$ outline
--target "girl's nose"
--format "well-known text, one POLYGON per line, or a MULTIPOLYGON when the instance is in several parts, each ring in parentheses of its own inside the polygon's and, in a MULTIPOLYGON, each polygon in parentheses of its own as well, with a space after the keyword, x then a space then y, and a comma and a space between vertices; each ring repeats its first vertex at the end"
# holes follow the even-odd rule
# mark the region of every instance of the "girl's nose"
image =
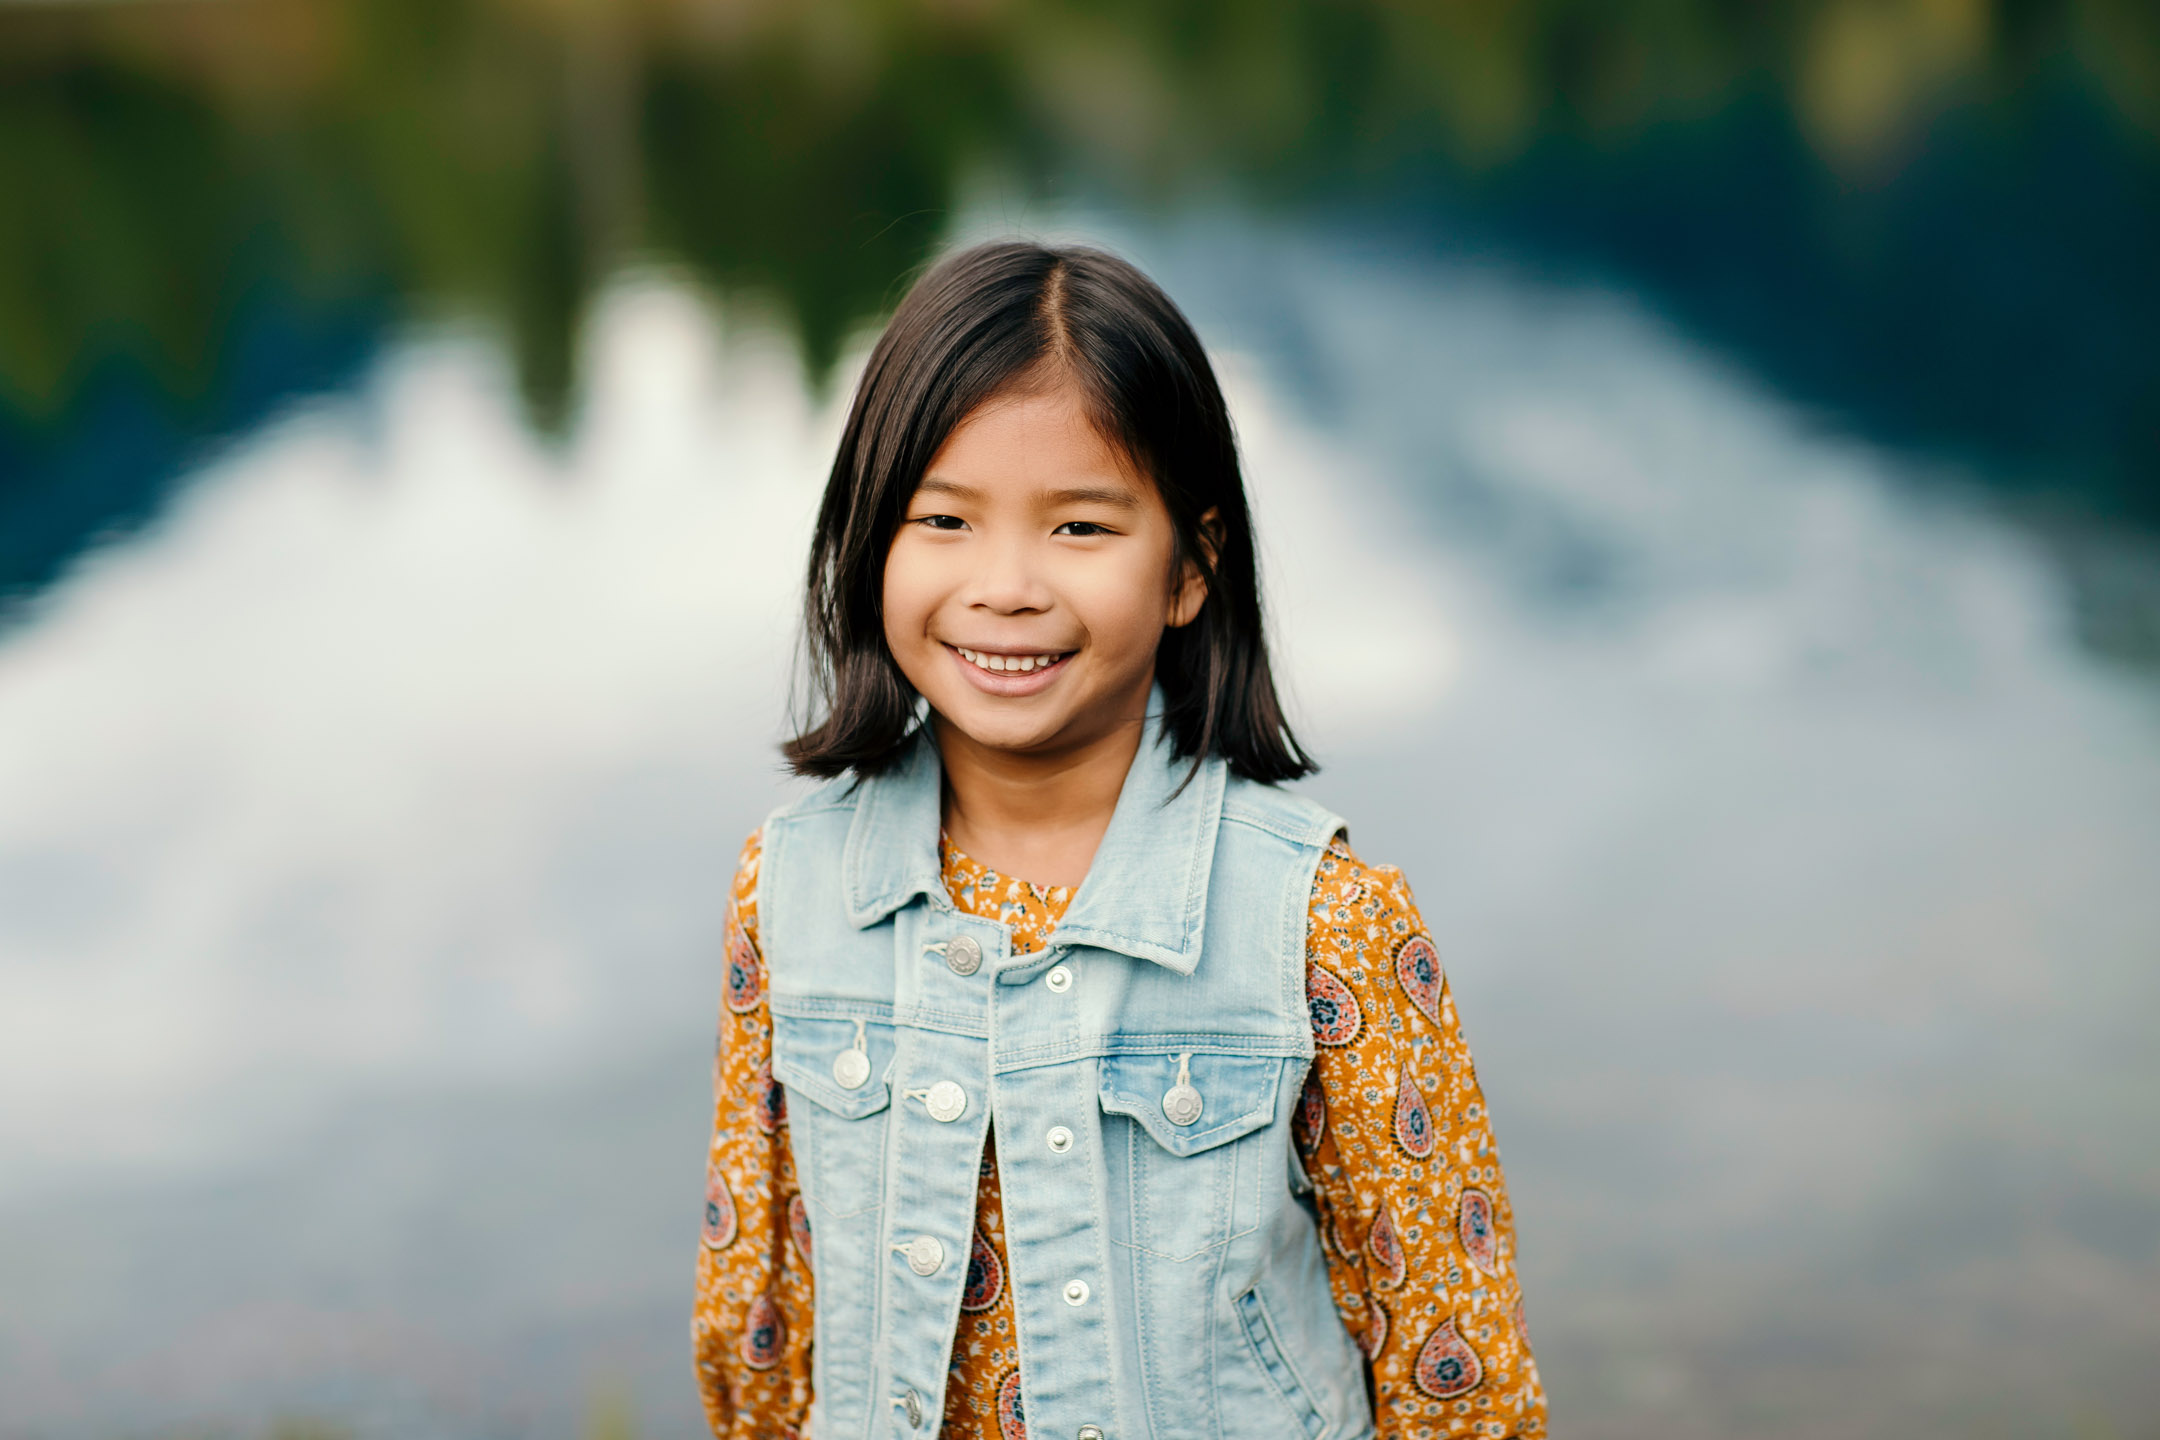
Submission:
POLYGON ((968 597, 969 603, 1003 614, 1039 612, 1048 608, 1052 599, 1050 590, 1037 569, 1031 549, 1023 543, 1007 542, 984 546, 979 552, 983 564, 975 577, 968 597))

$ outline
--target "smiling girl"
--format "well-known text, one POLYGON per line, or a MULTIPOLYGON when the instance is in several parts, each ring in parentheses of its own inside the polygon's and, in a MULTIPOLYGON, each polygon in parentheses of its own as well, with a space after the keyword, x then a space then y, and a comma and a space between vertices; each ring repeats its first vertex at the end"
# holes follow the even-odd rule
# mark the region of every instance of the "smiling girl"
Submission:
POLYGON ((1337 817, 1280 785, 1314 769, 1287 727, 1267 662, 1251 527, 1227 407, 1197 337, 1168 297, 1128 264, 1100 252, 1008 242, 956 254, 915 285, 878 344, 857 390, 817 523, 806 608, 819 716, 784 749, 795 771, 827 782, 773 814, 745 846, 733 888, 693 1341, 702 1394, 715 1435, 847 1437, 1507 1437, 1545 1434, 1545 1404, 1524 1328, 1510 1208, 1480 1090, 1437 954, 1399 872, 1358 860, 1337 817))

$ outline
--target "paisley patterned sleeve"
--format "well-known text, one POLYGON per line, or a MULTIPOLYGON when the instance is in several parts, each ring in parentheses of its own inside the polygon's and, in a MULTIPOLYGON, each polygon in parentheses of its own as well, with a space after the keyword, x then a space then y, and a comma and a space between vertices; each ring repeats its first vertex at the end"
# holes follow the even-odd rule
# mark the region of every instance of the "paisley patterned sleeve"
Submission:
POLYGON ((728 909, 723 1003, 713 1073, 715 1115, 708 1155, 703 1233, 697 1260, 692 1339, 697 1378, 710 1426, 720 1440, 796 1435, 805 1420, 811 1399, 812 1282, 807 1258, 811 1243, 786 1129, 784 1093, 771 1077, 772 1031, 758 936, 755 898, 761 836, 753 834, 743 848, 728 909))
POLYGON ((1544 1436, 1547 1406, 1526 1333, 1515 1257, 1512 1213, 1483 1098, 1438 956, 1399 870, 1365 866, 1339 838, 1322 858, 1313 893, 1308 945, 1308 993, 1318 1049, 1295 1121, 1295 1139, 1314 1187, 1322 1240, 1337 1308, 1366 1355, 1378 1433, 1387 1440, 1544 1436))

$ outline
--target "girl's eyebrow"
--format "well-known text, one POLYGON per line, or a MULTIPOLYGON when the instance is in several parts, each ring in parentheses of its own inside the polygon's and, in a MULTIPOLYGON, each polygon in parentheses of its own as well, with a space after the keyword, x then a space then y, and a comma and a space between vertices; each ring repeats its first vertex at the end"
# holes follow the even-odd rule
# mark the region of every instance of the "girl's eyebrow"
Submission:
MULTIPOLYGON (((1042 492, 1042 500, 1053 505, 1094 503, 1126 509, 1138 509, 1141 501, 1131 489, 1121 486, 1104 486, 1082 486, 1053 489, 1042 492)), ((982 492, 975 488, 942 478, 932 476, 923 478, 917 485, 917 494, 931 493, 940 494, 963 500, 982 500, 982 492)))
POLYGON ((1139 498, 1129 489, 1117 486, 1063 488, 1045 492, 1044 498, 1052 504, 1074 504, 1095 503, 1127 509, 1139 509, 1139 498))

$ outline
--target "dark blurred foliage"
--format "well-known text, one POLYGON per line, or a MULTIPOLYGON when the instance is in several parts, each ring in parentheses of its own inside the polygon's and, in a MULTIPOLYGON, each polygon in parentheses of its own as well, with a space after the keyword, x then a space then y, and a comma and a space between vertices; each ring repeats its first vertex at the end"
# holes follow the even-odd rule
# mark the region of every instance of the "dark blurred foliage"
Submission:
POLYGON ((101 533, 139 522, 205 442, 240 432, 285 401, 350 380, 391 330, 417 320, 478 321, 503 336, 537 428, 559 434, 573 400, 578 319, 598 283, 629 258, 667 262, 793 326, 814 383, 940 241, 971 181, 1162 208, 1204 194, 1283 213, 1345 216, 1435 253, 1477 252, 1633 289, 1776 386, 1875 438, 1968 460, 1992 483, 2105 519, 2160 522, 2160 17, 2150 0, 1543 0, 1505 5, 1397 0, 674 0, 172 0, 0 10, 0 593, 35 588, 101 533))

